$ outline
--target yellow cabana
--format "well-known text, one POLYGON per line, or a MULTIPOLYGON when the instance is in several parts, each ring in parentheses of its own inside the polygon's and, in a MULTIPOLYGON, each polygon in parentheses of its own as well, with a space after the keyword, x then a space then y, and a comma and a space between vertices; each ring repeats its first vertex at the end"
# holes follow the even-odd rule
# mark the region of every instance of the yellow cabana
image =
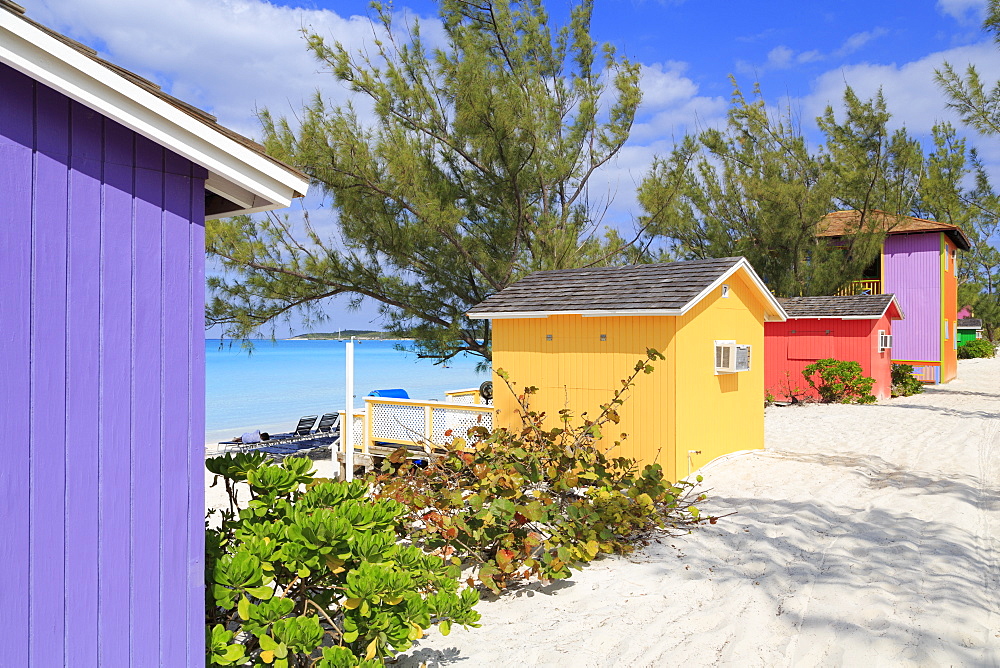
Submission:
MULTIPOLYGON (((681 477, 722 454, 763 447, 764 359, 764 321, 784 321, 787 315, 744 257, 679 262, 536 272, 483 301, 469 312, 469 317, 493 321, 493 369, 504 369, 518 388, 531 384, 539 388, 530 408, 545 412, 552 426, 563 408, 595 417, 632 370, 636 361, 645 358, 647 348, 654 348, 666 356, 649 376, 641 373, 622 408, 620 425, 606 427, 602 443, 607 448, 624 433, 629 436, 613 454, 633 458, 643 463, 659 462, 670 479, 681 477)), ((498 408, 497 425, 519 426, 516 399, 494 372, 494 405, 498 408)))

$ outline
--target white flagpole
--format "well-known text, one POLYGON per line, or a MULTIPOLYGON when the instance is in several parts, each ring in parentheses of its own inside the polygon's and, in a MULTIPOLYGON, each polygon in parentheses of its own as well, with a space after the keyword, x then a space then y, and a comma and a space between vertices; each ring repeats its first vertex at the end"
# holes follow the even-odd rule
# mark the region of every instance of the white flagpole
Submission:
POLYGON ((353 410, 354 388, 354 335, 346 344, 346 374, 345 397, 346 401, 345 418, 345 423, 343 427, 347 445, 345 455, 346 481, 353 481, 354 465, 354 427, 353 410))

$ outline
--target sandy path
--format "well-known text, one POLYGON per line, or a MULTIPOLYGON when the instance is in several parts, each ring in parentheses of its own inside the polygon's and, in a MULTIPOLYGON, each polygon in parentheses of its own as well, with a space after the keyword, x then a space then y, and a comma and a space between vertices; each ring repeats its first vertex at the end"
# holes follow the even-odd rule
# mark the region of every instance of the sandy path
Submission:
POLYGON ((735 508, 738 514, 681 539, 663 540, 630 557, 603 559, 562 584, 537 586, 481 604, 482 629, 453 629, 451 636, 430 635, 397 666, 443 666, 886 666, 913 665, 1000 666, 1000 400, 1000 360, 961 361, 959 380, 914 397, 897 399, 875 406, 815 406, 769 409, 766 420, 767 450, 713 462, 703 473, 712 492, 706 509, 719 514, 735 508))

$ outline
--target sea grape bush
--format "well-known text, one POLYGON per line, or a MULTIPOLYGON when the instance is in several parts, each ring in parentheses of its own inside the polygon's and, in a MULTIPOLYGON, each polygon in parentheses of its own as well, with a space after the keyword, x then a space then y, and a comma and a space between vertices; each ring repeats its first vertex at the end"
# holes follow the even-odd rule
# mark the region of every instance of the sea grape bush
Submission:
POLYGON ((433 625, 446 635, 452 622, 476 627, 478 592, 471 587, 459 591, 459 566, 447 559, 426 553, 418 547, 398 544, 396 532, 405 507, 390 499, 371 499, 365 481, 335 482, 314 477, 310 459, 289 457, 276 466, 261 453, 240 453, 206 460, 207 469, 223 480, 230 498, 230 509, 209 513, 206 540, 206 601, 207 665, 344 668, 384 666, 384 660, 407 649, 433 625), (245 490, 245 503, 237 495, 245 490))
POLYGON ((991 358, 995 356, 996 352, 996 348, 994 344, 986 339, 974 339, 958 346, 958 359, 986 358, 991 358))
POLYGON ((809 385, 820 395, 821 401, 829 403, 859 403, 863 404, 874 403, 877 399, 870 393, 875 382, 873 378, 862 376, 862 366, 857 361, 842 361, 827 357, 809 365, 801 372, 809 385), (820 377, 818 383, 814 376, 820 377))
POLYGON ((893 364, 891 372, 891 395, 894 397, 901 397, 910 396, 923 392, 923 383, 913 376, 913 366, 906 364, 893 364))
POLYGON ((441 455, 420 466, 408 460, 408 452, 400 448, 388 458, 371 482, 378 496, 402 503, 407 509, 406 537, 414 544, 461 560, 469 568, 469 584, 480 584, 496 593, 517 581, 535 577, 547 580, 568 578, 572 567, 579 567, 603 553, 628 553, 644 533, 653 529, 684 530, 702 522, 716 523, 717 518, 702 515, 695 504, 706 497, 694 491, 695 483, 666 481, 660 465, 648 465, 639 471, 634 460, 613 457, 595 445, 606 425, 619 423, 618 410, 638 374, 652 372, 651 362, 664 357, 651 349, 609 403, 602 405, 595 420, 581 415, 580 424, 572 426, 574 418, 569 410, 560 410, 558 427, 543 427, 544 414, 530 410, 530 398, 537 388, 527 386, 519 396, 503 371, 497 372, 519 399, 521 429, 475 427, 469 431, 470 440, 456 437, 441 455))

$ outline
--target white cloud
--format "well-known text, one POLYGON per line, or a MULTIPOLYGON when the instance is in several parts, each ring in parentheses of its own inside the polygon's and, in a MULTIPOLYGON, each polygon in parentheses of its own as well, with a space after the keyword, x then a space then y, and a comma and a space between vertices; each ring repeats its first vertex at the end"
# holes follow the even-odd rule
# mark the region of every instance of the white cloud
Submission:
POLYGON ((938 0, 937 5, 938 9, 943 13, 952 17, 961 23, 981 22, 987 6, 987 0, 938 0))
POLYGON ((613 200, 603 223, 617 227, 627 236, 633 216, 638 215, 640 209, 635 198, 636 190, 657 155, 667 156, 673 148, 675 140, 680 141, 684 135, 719 125, 724 119, 728 103, 724 97, 698 95, 698 85, 685 74, 688 64, 674 61, 642 65, 641 84, 644 96, 628 143, 613 161, 593 175, 589 190, 592 202, 606 202, 609 198, 613 200))
POLYGON ((28 16, 96 48, 111 61, 163 85, 168 92, 219 117, 221 123, 250 136, 259 134, 254 110, 266 107, 280 115, 296 114, 319 87, 333 102, 345 101, 350 94, 328 74, 307 50, 301 30, 312 31, 357 50, 371 41, 373 34, 373 23, 365 16, 343 17, 331 11, 280 7, 256 0, 130 0, 127 12, 119 0, 26 0, 28 16))
POLYGON ((847 38, 840 48, 833 54, 837 57, 842 57, 848 55, 857 51, 873 40, 888 34, 888 30, 884 28, 876 28, 872 30, 856 33, 847 38))
POLYGON ((794 60, 794 51, 786 46, 781 45, 768 52, 766 64, 763 69, 773 70, 774 69, 785 69, 791 66, 794 60))
POLYGON ((889 33, 888 29, 876 28, 872 30, 856 33, 847 38, 841 46, 833 52, 825 53, 816 49, 798 52, 785 45, 779 45, 768 51, 764 64, 756 64, 743 60, 737 61, 736 68, 739 72, 758 76, 766 71, 784 70, 800 65, 838 58, 843 58, 861 49, 870 42, 889 33))
POLYGON ((657 110, 691 98, 697 93, 697 86, 692 80, 684 75, 686 64, 672 61, 665 63, 655 63, 651 65, 642 65, 641 78, 640 84, 643 92, 642 109, 657 110))
POLYGON ((828 104, 832 104, 835 109, 839 106, 845 86, 849 85, 863 98, 871 97, 881 88, 895 124, 905 124, 913 133, 927 133, 938 120, 950 120, 957 124, 956 115, 946 108, 946 98, 934 82, 934 71, 947 61, 962 72, 968 63, 974 63, 984 80, 988 82, 1000 79, 1000 51, 990 42, 934 53, 912 62, 901 64, 859 64, 828 71, 814 81, 813 92, 800 100, 807 119, 819 115, 828 104))

